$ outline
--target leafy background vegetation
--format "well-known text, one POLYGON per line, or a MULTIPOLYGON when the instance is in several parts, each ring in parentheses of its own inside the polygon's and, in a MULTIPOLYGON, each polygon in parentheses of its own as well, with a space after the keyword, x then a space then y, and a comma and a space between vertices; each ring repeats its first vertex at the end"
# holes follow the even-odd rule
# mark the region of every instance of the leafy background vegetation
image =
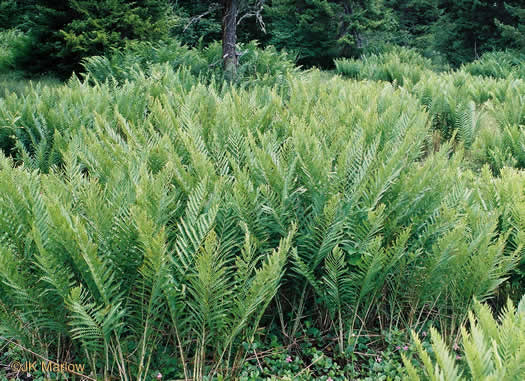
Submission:
POLYGON ((220 4, 205 2, 128 2, 123 0, 54 2, 9 0, 0 3, 4 29, 0 38, 0 378, 41 379, 60 375, 19 373, 7 364, 39 359, 86 364, 86 374, 95 379, 300 380, 525 379, 525 171, 525 69, 522 40, 523 12, 518 3, 401 1, 273 1, 260 8, 253 2, 242 3, 245 19, 239 23, 238 65, 233 78, 224 79, 220 4))

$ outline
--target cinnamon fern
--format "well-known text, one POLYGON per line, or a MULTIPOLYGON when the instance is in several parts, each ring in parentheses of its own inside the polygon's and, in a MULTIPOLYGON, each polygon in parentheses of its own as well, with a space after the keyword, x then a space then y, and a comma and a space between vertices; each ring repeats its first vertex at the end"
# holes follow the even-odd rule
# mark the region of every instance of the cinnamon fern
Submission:
POLYGON ((525 376, 525 298, 523 298, 517 307, 509 300, 497 320, 493 316, 492 312, 487 305, 476 303, 474 311, 469 313, 469 329, 462 327, 461 332, 462 344, 460 348, 462 355, 454 355, 436 329, 431 329, 432 343, 433 352, 432 356, 425 350, 416 334, 412 334, 418 354, 422 362, 421 372, 416 368, 413 362, 403 355, 403 360, 409 375, 407 379, 415 381, 424 379, 453 381, 458 380, 478 380, 482 381, 495 380, 522 380, 525 376))
MULTIPOLYGON (((440 321, 444 330, 457 330, 466 318, 474 297, 483 302, 496 294, 504 280, 523 267, 523 171, 503 168, 496 179, 486 166, 480 176, 469 162, 480 128, 479 101, 445 104, 433 93, 424 108, 419 96, 433 87, 414 84, 404 88, 395 84, 327 78, 316 71, 290 74, 274 86, 257 83, 242 87, 211 80, 203 83, 187 69, 156 65, 146 74, 139 71, 133 81, 96 83, 75 78, 59 87, 35 86, 21 95, 9 94, 0 98, 0 125, 3 151, 0 155, 0 336, 57 361, 85 358, 89 374, 126 380, 149 380, 160 367, 160 352, 175 358, 178 375, 187 379, 235 378, 251 347, 266 328, 280 320, 284 341, 295 338, 306 313, 337 338, 339 352, 352 351, 354 331, 382 327, 416 327, 428 320, 440 321), (439 124, 452 137, 434 149, 431 127, 439 124), (457 145, 450 126, 465 145, 457 145)), ((523 123, 513 107, 496 122, 509 127, 510 134, 523 123)), ((495 89, 494 107, 515 95, 495 89)))

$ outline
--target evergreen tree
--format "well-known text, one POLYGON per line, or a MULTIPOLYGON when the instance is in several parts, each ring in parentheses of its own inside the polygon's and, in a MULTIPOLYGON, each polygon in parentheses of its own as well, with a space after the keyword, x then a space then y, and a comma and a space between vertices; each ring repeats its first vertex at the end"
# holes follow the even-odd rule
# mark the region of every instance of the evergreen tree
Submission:
POLYGON ((29 21, 34 13, 35 0, 27 0, 23 1, 11 0, 2 0, 0 3, 0 30, 15 28, 22 30, 26 30, 29 25, 29 21))
POLYGON ((124 46, 126 41, 138 39, 143 40, 156 40, 167 36, 168 30, 169 11, 165 2, 161 0, 143 0, 139 1, 119 0, 104 0, 100 1, 80 0, 73 0, 65 2, 58 2, 50 0, 38 0, 35 6, 30 35, 30 42, 25 50, 20 52, 18 59, 19 65, 30 71, 41 72, 52 70, 64 75, 69 75, 71 71, 80 69, 79 64, 84 57, 103 54, 112 49, 124 46))
POLYGON ((336 39, 338 28, 338 22, 334 22, 340 14, 341 8, 335 3, 322 0, 274 0, 267 11, 270 37, 269 43, 280 49, 285 48, 297 54, 301 64, 309 65, 314 64, 330 64, 333 58, 337 56, 336 39))
POLYGON ((433 26, 434 39, 437 50, 443 52, 449 61, 455 65, 478 58, 483 52, 506 48, 505 40, 497 23, 511 26, 515 25, 515 18, 509 11, 509 5, 521 4, 521 0, 511 0, 512 4, 508 4, 503 0, 440 0, 439 7, 442 14, 439 19, 433 26))
POLYGON ((503 37, 509 40, 511 46, 521 50, 525 52, 525 8, 517 4, 514 6, 505 3, 505 7, 512 17, 516 19, 515 25, 508 25, 496 20, 496 24, 500 29, 503 37))
POLYGON ((174 10, 174 24, 172 30, 172 34, 181 42, 190 46, 196 46, 201 41, 205 44, 221 39, 221 20, 222 16, 221 7, 218 2, 183 0, 174 0, 172 3, 174 10))
POLYGON ((438 4, 438 0, 387 0, 385 5, 393 10, 396 26, 391 31, 390 42, 399 45, 417 48, 423 51, 427 49, 433 42, 433 36, 431 32, 432 24, 436 22, 439 16, 438 4))
POLYGON ((331 66, 335 57, 358 55, 370 44, 370 31, 377 32, 382 25, 385 18, 385 9, 378 0, 361 0, 357 1, 341 0, 332 1, 322 0, 274 0, 266 13, 269 17, 269 42, 279 48, 285 48, 294 52, 298 55, 300 63, 307 65, 331 66))

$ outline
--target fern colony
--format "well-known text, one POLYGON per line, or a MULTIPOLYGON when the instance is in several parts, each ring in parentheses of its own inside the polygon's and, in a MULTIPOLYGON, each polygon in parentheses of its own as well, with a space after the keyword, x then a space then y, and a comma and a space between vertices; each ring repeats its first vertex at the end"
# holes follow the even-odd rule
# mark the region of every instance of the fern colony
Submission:
MULTIPOLYGON (((160 371, 174 379, 236 379, 244 363, 258 351, 253 347, 272 331, 291 354, 302 356, 296 343, 304 339, 307 320, 329 337, 334 356, 345 364, 357 347, 357 337, 396 329, 417 330, 432 323, 439 369, 432 367, 433 355, 413 358, 404 358, 411 379, 418 380, 424 370, 430 379, 461 379, 443 347, 462 333, 474 379, 500 379, 501 369, 519 353, 523 365, 524 337, 512 337, 523 328, 523 304, 516 313, 510 306, 499 328, 482 306, 477 326, 471 314, 471 335, 463 327, 475 298, 480 301, 501 300, 523 293, 525 214, 525 81, 511 76, 502 79, 476 78, 465 72, 426 75, 405 82, 356 81, 312 71, 281 76, 276 86, 256 80, 249 86, 231 87, 209 78, 199 80, 190 69, 156 65, 145 75, 140 70, 122 83, 72 79, 60 87, 32 87, 20 94, 4 94, 0 104, 0 336, 55 362, 84 362, 91 377, 149 381, 160 371), (490 363, 472 353, 480 345, 490 363), (515 313, 517 329, 508 328, 515 313), (491 369, 478 369, 474 360, 491 369)), ((524 379, 524 368, 517 366, 511 380, 524 379)), ((300 375, 326 380, 308 368, 300 375)), ((358 377, 348 370, 347 379, 358 377)))

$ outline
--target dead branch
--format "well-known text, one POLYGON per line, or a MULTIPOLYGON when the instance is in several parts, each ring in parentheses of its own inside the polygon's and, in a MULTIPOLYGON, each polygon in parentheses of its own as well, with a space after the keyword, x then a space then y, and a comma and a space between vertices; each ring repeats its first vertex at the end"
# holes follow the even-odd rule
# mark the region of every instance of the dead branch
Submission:
POLYGON ((218 3, 211 3, 207 11, 199 15, 192 18, 188 24, 184 27, 183 31, 184 33, 187 29, 189 27, 193 24, 197 22, 201 19, 214 12, 222 8, 222 7, 223 6, 218 3))
POLYGON ((245 19, 252 17, 255 17, 256 21, 259 25, 261 29, 264 33, 266 33, 265 24, 262 16, 262 12, 264 8, 265 2, 265 0, 257 0, 254 6, 248 8, 240 18, 238 19, 237 24, 238 25, 245 19))

